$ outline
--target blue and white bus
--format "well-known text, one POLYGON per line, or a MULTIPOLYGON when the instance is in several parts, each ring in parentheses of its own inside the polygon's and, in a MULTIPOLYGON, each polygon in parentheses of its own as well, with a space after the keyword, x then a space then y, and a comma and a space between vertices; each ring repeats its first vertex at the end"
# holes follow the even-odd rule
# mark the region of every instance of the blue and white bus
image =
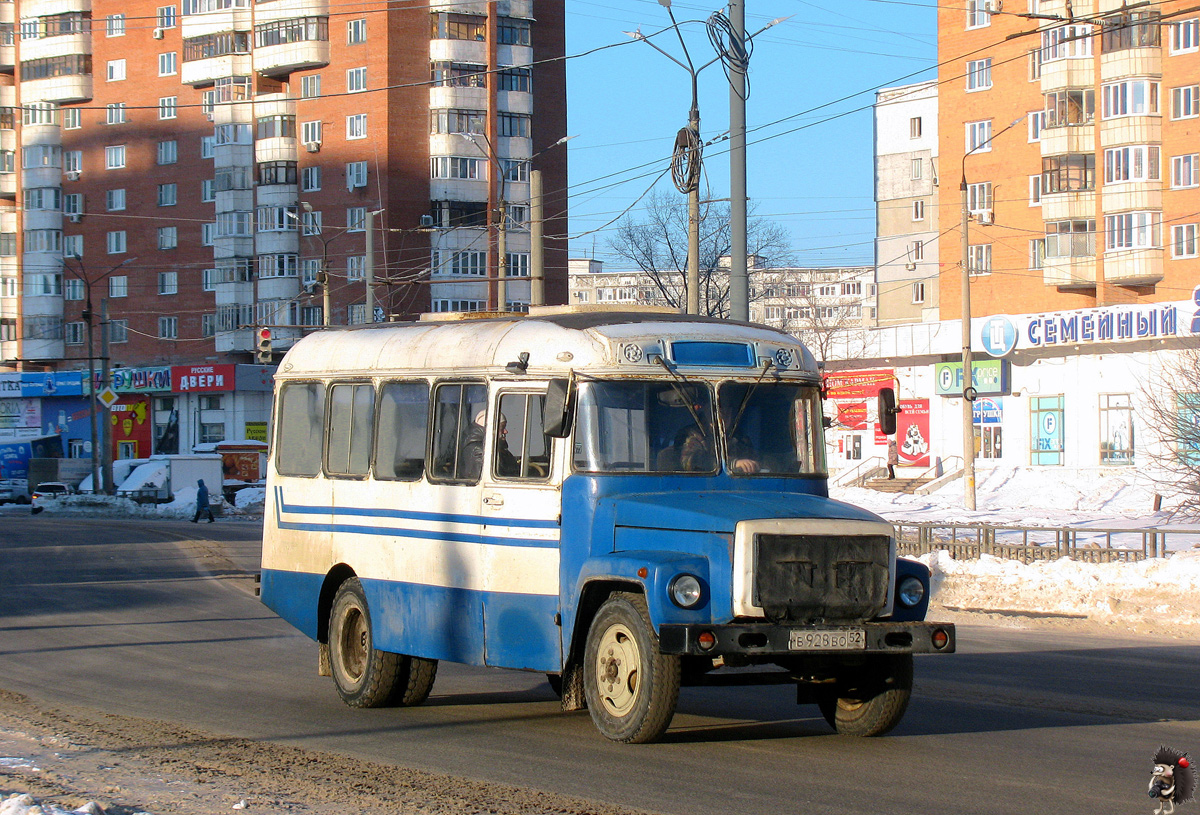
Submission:
POLYGON ((877 515, 828 498, 819 370, 799 340, 772 329, 651 309, 611 311, 585 307, 546 307, 524 315, 429 314, 421 321, 317 332, 296 343, 277 369, 260 587, 263 602, 319 644, 319 666, 351 707, 419 704, 430 694, 439 660, 545 672, 567 711, 586 707, 604 737, 628 743, 659 739, 671 721, 681 684, 795 682, 798 702, 815 703, 839 733, 883 734, 901 720, 910 697, 913 654, 954 651, 954 626, 924 622, 930 577, 922 564, 896 558, 894 528, 877 515))

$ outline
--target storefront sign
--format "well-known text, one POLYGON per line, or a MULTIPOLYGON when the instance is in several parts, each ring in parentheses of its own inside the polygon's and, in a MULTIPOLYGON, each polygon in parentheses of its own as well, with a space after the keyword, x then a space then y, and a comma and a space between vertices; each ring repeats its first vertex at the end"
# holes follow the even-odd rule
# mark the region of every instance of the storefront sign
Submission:
POLYGON ((1003 413, 1002 398, 980 397, 972 405, 972 420, 974 425, 1001 425, 1003 421, 1003 413))
POLYGON ((244 438, 248 440, 264 442, 268 442, 267 433, 267 422, 245 422, 244 427, 244 438))
MULTIPOLYGON (((148 368, 115 368, 110 371, 110 387, 118 393, 147 392, 170 392, 172 388, 171 368, 165 366, 148 368)), ((100 380, 99 373, 95 381, 99 386, 100 380)))
POLYGON ((112 428, 113 454, 121 458, 135 458, 148 456, 151 452, 152 426, 150 419, 149 396, 125 395, 111 408, 110 417, 112 428))
POLYGON ((849 402, 836 405, 837 409, 836 424, 846 430, 867 430, 867 404, 863 402, 849 402))
POLYGON ((222 364, 218 365, 178 366, 171 367, 171 390, 177 393, 200 392, 217 392, 234 390, 236 365, 231 364, 222 364))
POLYGON ((64 371, 66 372, 22 373, 0 374, 0 398, 8 397, 77 396, 82 394, 84 373, 75 371, 64 371))
POLYGON ((1165 337, 1187 336, 1198 332, 1200 309, 1200 289, 1196 289, 1192 303, 1170 302, 1145 305, 1118 305, 1084 310, 1015 316, 995 315, 981 321, 978 338, 980 347, 992 357, 1003 357, 1015 351, 1069 345, 1130 342, 1165 337))
MULTIPOLYGON (((1009 363, 1005 360, 978 360, 972 359, 972 383, 979 394, 1003 394, 1009 392, 1009 363)), ((939 363, 935 364, 935 394, 943 396, 961 396, 963 389, 962 362, 939 363)))
POLYGON ((875 398, 880 388, 894 386, 896 377, 894 369, 879 369, 881 370, 841 371, 829 373, 825 378, 826 398, 851 400, 875 398))
POLYGON ((23 399, 0 399, 0 428, 39 428, 41 424, 41 399, 23 399))

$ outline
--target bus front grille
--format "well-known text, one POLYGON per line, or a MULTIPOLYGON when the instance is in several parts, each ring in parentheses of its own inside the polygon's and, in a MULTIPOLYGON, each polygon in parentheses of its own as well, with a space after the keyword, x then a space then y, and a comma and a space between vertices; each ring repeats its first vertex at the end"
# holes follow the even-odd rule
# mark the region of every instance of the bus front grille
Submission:
POLYGON ((778 623, 825 622, 846 622, 873 618, 885 608, 888 591, 889 538, 882 535, 803 535, 757 534, 754 541, 753 603, 764 610, 768 619, 778 623))

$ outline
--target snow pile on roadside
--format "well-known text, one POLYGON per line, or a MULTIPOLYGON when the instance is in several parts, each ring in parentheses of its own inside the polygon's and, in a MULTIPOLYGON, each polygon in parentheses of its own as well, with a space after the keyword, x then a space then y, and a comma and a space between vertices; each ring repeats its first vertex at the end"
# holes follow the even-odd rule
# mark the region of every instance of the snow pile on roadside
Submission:
POLYGON ((960 609, 1077 616, 1101 622, 1153 626, 1166 630, 1176 626, 1200 626, 1200 551, 1178 552, 1167 558, 1150 559, 1133 563, 1082 563, 1065 558, 1028 564, 984 555, 979 560, 956 560, 941 550, 918 558, 932 570, 932 600, 941 605, 960 609))
MULTIPOLYGON (((13 794, 0 803, 0 815, 103 815, 104 809, 94 802, 89 802, 72 811, 65 810, 51 803, 40 803, 28 794, 13 794)), ((145 815, 143 812, 137 815, 145 815)))
POLYGON ((235 499, 236 507, 240 510, 253 513, 261 513, 264 505, 266 492, 265 488, 259 487, 248 487, 240 490, 234 495, 235 499))
MULTIPOLYGON (((141 504, 124 497, 100 495, 70 495, 41 503, 47 514, 96 517, 157 518, 191 519, 195 511, 197 487, 186 487, 175 492, 171 501, 160 504, 149 503, 141 504)), ((210 502, 215 512, 223 516, 250 516, 261 514, 261 499, 257 506, 251 501, 233 506, 223 500, 221 494, 210 490, 210 502)))

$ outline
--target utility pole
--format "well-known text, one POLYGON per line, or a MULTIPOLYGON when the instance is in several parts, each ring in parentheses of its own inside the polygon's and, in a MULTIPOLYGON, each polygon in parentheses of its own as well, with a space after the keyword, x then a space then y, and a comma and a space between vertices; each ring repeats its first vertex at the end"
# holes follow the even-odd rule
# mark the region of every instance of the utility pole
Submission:
POLYGON ((92 303, 90 281, 84 279, 87 297, 85 309, 82 315, 86 323, 87 331, 89 366, 89 377, 88 384, 90 415, 91 451, 92 493, 96 495, 101 489, 100 442, 99 419, 97 405, 98 390, 96 383, 95 359, 93 333, 94 312, 92 303))
MULTIPOLYGON (((101 415, 102 429, 102 452, 104 493, 110 495, 114 494, 111 420, 110 409, 105 406, 101 415)), ((110 327, 107 298, 101 298, 101 305, 101 344, 101 358, 102 364, 101 389, 108 387, 110 379, 109 366, 110 327)))
POLYGON ((375 321, 374 315, 375 301, 373 289, 375 276, 374 275, 375 256, 374 241, 374 219, 377 214, 381 214, 383 210, 368 210, 365 217, 366 243, 365 250, 366 254, 364 267, 366 321, 370 323, 375 321))
MULTIPOLYGON (((745 61, 748 57, 728 60, 728 76, 730 83, 730 105, 731 257, 730 280, 730 318, 739 321, 749 321, 749 294, 747 237, 746 140, 746 86, 745 61)), ((728 7, 733 41, 731 45, 736 55, 745 55, 745 13, 744 0, 730 0, 728 7)))
POLYGON ((964 506, 971 511, 976 509, 975 457, 973 419, 973 363, 971 345, 971 334, 970 253, 968 229, 969 219, 968 187, 964 172, 960 186, 961 207, 962 325, 962 347, 963 393, 962 426, 964 450, 964 506))
POLYGON ((530 281, 530 306, 545 305, 545 271, 543 205, 542 171, 530 169, 530 232, 531 236, 530 281))

